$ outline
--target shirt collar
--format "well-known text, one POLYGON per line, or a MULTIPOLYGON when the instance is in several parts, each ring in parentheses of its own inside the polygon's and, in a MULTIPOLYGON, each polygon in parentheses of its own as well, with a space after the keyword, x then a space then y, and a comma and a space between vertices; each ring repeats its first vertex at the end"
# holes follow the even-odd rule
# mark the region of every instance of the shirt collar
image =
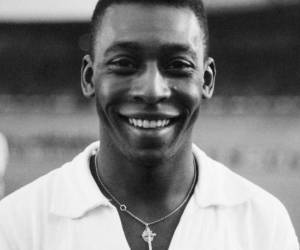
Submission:
POLYGON ((99 142, 94 142, 88 146, 85 150, 78 155, 70 162, 62 166, 57 172, 53 172, 55 175, 53 181, 53 188, 50 211, 56 215, 75 219, 83 216, 88 212, 100 206, 105 206, 112 207, 112 206, 108 199, 101 193, 90 171, 89 162, 91 156, 96 153, 99 147, 99 142))
MULTIPOLYGON (((100 191, 90 171, 89 162, 90 157, 98 151, 100 142, 94 142, 88 146, 85 150, 74 158, 71 162, 67 163, 57 170, 53 172, 53 182, 51 188, 52 192, 50 211, 56 215, 75 219, 83 216, 90 211, 100 206, 112 207, 111 203, 100 191)), ((246 180, 230 171, 228 168, 210 158, 193 143, 193 153, 197 162, 199 169, 198 181, 195 188, 194 196, 199 207, 220 206, 231 206, 243 203, 250 199, 253 193, 249 187, 250 183, 246 180)))
POLYGON ((198 182, 195 188, 194 195, 197 203, 200 207, 219 206, 233 206, 241 204, 245 202, 249 201, 256 191, 257 187, 242 177, 236 174, 220 163, 210 158, 193 143, 193 153, 196 159, 199 169, 198 182))

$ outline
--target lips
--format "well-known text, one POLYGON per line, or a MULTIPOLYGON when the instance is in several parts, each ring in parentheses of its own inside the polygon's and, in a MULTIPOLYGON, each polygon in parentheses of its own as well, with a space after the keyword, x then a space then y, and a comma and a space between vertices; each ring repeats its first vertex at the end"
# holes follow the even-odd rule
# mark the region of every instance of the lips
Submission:
POLYGON ((136 129, 147 130, 160 130, 169 127, 175 123, 180 117, 181 116, 177 114, 170 115, 172 114, 164 113, 166 114, 160 113, 155 113, 145 112, 143 113, 121 114, 119 112, 119 117, 128 125, 136 129))
POLYGON ((154 110, 153 106, 151 109, 148 107, 138 108, 132 105, 125 105, 121 107, 116 111, 114 111, 119 117, 124 122, 130 127, 134 128, 135 131, 143 131, 147 133, 153 131, 162 131, 166 128, 171 127, 174 123, 178 121, 181 116, 179 111, 173 107, 165 105, 162 109, 154 108, 158 110, 154 110))

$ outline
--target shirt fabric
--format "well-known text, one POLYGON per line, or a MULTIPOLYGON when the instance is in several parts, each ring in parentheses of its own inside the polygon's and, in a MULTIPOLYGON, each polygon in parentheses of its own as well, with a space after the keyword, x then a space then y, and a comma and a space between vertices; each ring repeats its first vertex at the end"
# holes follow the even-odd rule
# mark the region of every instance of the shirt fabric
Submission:
MULTIPOLYGON (((99 149, 99 141, 90 145, 70 162, 31 183, 3 199, 0 203, 0 250, 125 250, 130 249, 125 237, 117 210, 101 192, 91 174, 89 166, 89 158, 99 149)), ((275 197, 230 170, 221 164, 211 159, 195 145, 193 145, 193 153, 199 167, 199 176, 194 192, 187 205, 182 215, 169 246, 170 250, 268 250, 298 250, 299 248, 296 235, 286 209, 275 197)))

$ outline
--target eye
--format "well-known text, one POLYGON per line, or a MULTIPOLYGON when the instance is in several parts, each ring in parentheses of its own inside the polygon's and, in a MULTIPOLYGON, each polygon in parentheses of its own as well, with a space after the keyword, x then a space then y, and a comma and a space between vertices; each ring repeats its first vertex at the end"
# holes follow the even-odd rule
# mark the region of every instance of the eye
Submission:
POLYGON ((165 71, 170 74, 179 75, 185 76, 183 75, 191 74, 195 68, 194 64, 191 62, 185 59, 180 58, 178 59, 174 59, 167 63, 165 67, 165 71))
POLYGON ((111 61, 111 65, 118 66, 118 67, 133 68, 135 67, 135 65, 133 61, 134 60, 132 60, 128 58, 122 57, 123 58, 118 58, 111 61))
POLYGON ((107 66, 110 72, 111 71, 113 73, 125 75, 134 73, 138 68, 138 61, 133 58, 126 56, 121 56, 123 57, 118 57, 111 60, 107 63, 107 66))

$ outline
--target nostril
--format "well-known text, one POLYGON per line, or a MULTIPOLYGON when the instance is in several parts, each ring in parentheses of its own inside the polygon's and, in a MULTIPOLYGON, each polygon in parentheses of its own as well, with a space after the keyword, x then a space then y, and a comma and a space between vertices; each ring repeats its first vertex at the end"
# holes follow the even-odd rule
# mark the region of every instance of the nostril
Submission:
POLYGON ((171 89, 170 91, 169 87, 164 84, 160 85, 161 84, 155 84, 157 85, 147 86, 146 87, 141 89, 135 96, 136 101, 137 100, 141 100, 148 103, 155 103, 164 101, 169 98, 170 98, 171 94, 171 89))
POLYGON ((142 88, 134 91, 132 91, 131 96, 134 101, 139 102, 143 102, 153 104, 167 100, 171 96, 171 92, 168 88, 164 89, 146 89, 142 88))
POLYGON ((135 95, 137 96, 133 96, 133 100, 136 102, 141 102, 149 104, 155 104, 166 101, 169 98, 166 96, 150 95, 135 95))
POLYGON ((135 97, 134 95, 132 99, 136 102, 143 102, 143 98, 141 96, 137 95, 135 95, 135 97))

